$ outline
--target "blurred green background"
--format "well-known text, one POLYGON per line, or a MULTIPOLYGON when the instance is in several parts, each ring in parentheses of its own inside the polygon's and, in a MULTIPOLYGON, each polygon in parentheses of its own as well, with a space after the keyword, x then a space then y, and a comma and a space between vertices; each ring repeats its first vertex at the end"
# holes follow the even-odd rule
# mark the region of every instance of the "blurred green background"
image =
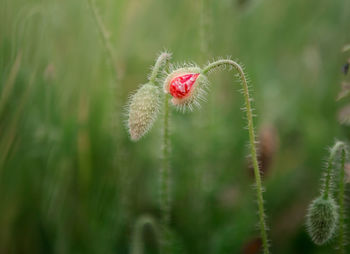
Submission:
MULTIPOLYGON (((305 230, 305 215, 308 204, 318 193, 327 147, 332 145, 336 138, 347 140, 350 136, 349 128, 339 125, 336 114, 343 103, 335 101, 342 80, 347 79, 340 69, 350 55, 341 52, 341 48, 350 41, 350 0, 221 0, 171 1, 149 0, 97 0, 96 7, 107 30, 115 52, 117 79, 110 65, 91 11, 86 0, 0 0, 0 253, 130 253, 134 224, 141 215, 148 214, 157 220, 160 216, 158 191, 161 150, 161 122, 159 118, 149 135, 136 143, 131 142, 124 124, 126 104, 129 96, 143 83, 158 53, 165 48, 172 52, 174 62, 194 61, 202 66, 214 58, 229 55, 243 63, 251 81, 257 116, 255 120, 261 143, 266 205, 272 253, 335 253, 334 243, 319 248, 311 242, 305 230)), ((259 236, 253 179, 247 158, 248 137, 242 110, 243 100, 232 72, 221 72, 211 76, 210 94, 201 109, 185 115, 172 109, 171 124, 172 212, 171 227, 177 238, 179 253, 258 253, 259 236)), ((146 229, 144 237, 147 253, 157 253, 157 246, 150 230, 146 229)))

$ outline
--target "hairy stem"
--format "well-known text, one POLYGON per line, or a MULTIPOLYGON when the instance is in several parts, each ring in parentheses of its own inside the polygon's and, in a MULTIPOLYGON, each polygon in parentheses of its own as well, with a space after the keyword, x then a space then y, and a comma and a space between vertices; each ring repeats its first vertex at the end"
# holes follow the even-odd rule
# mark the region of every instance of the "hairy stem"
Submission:
POLYGON ((339 205, 339 239, 338 237, 339 253, 341 254, 345 254, 345 226, 344 219, 345 221, 344 206, 344 201, 345 181, 345 168, 346 152, 344 148, 342 149, 341 160, 341 164, 339 182, 339 191, 338 195, 339 205))
POLYGON ((337 153, 340 149, 344 149, 345 144, 343 142, 339 141, 337 141, 335 145, 331 148, 330 152, 330 156, 329 156, 327 169, 325 177, 323 191, 322 189, 324 199, 327 199, 329 195, 331 182, 332 178, 333 170, 333 165, 335 157, 337 153))
POLYGON ((336 158, 338 152, 341 152, 341 162, 339 176, 339 185, 338 183, 339 190, 338 194, 339 210, 339 220, 338 243, 339 253, 344 254, 345 252, 345 222, 344 203, 345 181, 345 163, 347 156, 347 149, 346 144, 340 141, 337 141, 330 151, 329 159, 328 160, 328 164, 323 187, 322 191, 323 199, 327 199, 331 194, 331 183, 333 179, 334 172, 334 162, 336 158))
POLYGON ((170 192, 170 173, 169 152, 170 148, 169 123, 169 95, 165 94, 164 97, 163 127, 162 148, 162 164, 160 172, 160 198, 161 220, 162 239, 161 242, 161 253, 168 253, 169 241, 169 232, 170 214, 171 206, 170 201, 171 203, 170 192))
POLYGON ((163 123, 162 158, 162 165, 160 175, 160 206, 162 214, 162 223, 164 226, 168 226, 170 219, 170 175, 169 152, 170 145, 169 134, 169 97, 166 93, 164 96, 164 116, 163 123))
POLYGON ((210 64, 203 69, 203 75, 222 66, 232 66, 239 74, 240 79, 243 87, 243 93, 245 102, 247 122, 248 122, 248 127, 250 147, 250 152, 254 170, 256 186, 256 193, 258 205, 259 223, 264 252, 265 254, 269 254, 269 247, 266 227, 265 218, 264 204, 263 195, 263 189, 259 167, 258 163, 257 154, 255 143, 255 134, 254 129, 253 116, 250 97, 249 92, 248 84, 243 70, 241 66, 237 63, 231 60, 219 60, 210 64))
POLYGON ((167 52, 162 52, 164 53, 161 53, 157 59, 157 60, 153 68, 152 69, 151 75, 149 77, 149 81, 154 84, 159 73, 162 68, 167 65, 171 58, 171 54, 167 52))
MULTIPOLYGON (((162 151, 162 163, 160 171, 160 181, 159 185, 160 193, 160 199, 161 221, 161 232, 160 253, 169 253, 168 249, 169 245, 169 231, 168 231, 170 219, 170 212, 171 208, 170 203, 170 168, 169 155, 170 145, 169 122, 170 115, 169 108, 169 95, 164 94, 163 111, 163 116, 162 151)), ((165 52, 160 54, 155 64, 149 77, 149 81, 154 84, 159 73, 162 68, 167 68, 169 62, 171 58, 171 53, 165 52)))

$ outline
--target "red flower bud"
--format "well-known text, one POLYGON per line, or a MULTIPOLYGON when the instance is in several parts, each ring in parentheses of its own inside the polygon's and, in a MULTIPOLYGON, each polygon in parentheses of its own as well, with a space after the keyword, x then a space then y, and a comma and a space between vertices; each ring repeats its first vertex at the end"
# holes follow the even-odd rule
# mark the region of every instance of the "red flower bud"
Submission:
POLYGON ((201 69, 197 67, 184 67, 176 70, 169 74, 165 80, 164 87, 165 92, 171 94, 173 98, 172 103, 177 106, 184 110, 187 108, 192 109, 194 105, 199 106, 199 100, 204 99, 204 95, 206 94, 205 89, 207 87, 208 81, 205 75, 201 74, 201 69))
POLYGON ((187 74, 175 77, 170 83, 170 88, 169 86, 170 93, 173 97, 178 98, 180 99, 185 97, 188 96, 193 86, 199 75, 199 73, 190 73, 192 74, 187 74))

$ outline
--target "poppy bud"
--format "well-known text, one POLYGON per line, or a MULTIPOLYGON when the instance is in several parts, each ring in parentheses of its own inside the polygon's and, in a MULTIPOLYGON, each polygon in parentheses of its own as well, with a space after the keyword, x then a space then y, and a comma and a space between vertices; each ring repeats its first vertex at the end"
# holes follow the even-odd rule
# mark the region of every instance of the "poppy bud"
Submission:
POLYGON ((333 198, 329 197, 327 198, 319 197, 312 202, 309 207, 307 217, 307 226, 309 234, 315 244, 322 245, 332 238, 336 230, 338 218, 337 206, 333 198))
POLYGON ((200 106, 199 101, 204 99, 206 92, 205 90, 208 85, 208 80, 206 76, 201 73, 201 69, 198 67, 185 67, 176 70, 169 74, 165 80, 164 85, 164 91, 172 96, 172 103, 177 106, 184 111, 188 108, 191 110, 193 109, 193 105, 200 106))
POLYGON ((159 111, 160 101, 160 89, 152 83, 148 83, 141 86, 134 95, 131 96, 130 101, 128 108, 128 127, 131 139, 134 141, 138 140, 143 136, 149 131, 157 117, 159 111))

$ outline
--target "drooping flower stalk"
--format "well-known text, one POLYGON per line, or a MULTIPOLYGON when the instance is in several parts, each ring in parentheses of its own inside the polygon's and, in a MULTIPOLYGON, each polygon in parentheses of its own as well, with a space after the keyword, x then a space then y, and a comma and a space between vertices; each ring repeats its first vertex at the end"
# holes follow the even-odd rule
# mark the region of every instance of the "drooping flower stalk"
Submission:
POLYGON ((156 80, 161 72, 167 67, 171 58, 171 53, 165 51, 161 53, 160 53, 157 59, 155 64, 152 69, 151 73, 148 79, 149 79, 150 82, 154 84, 156 83, 156 80))
POLYGON ((345 216, 344 205, 345 177, 345 162, 347 158, 347 147, 344 142, 338 141, 330 150, 327 168, 323 181, 323 184, 321 188, 321 195, 310 204, 307 216, 307 229, 314 243, 319 245, 323 245, 333 238, 336 232, 338 226, 338 249, 339 253, 345 253, 345 222, 344 224, 345 216), (339 187, 338 194, 338 200, 339 204, 334 200, 333 196, 334 188, 335 186, 339 187), (335 178, 335 163, 340 162, 339 178, 335 178), (340 161, 337 156, 340 152, 340 161))
POLYGON ((345 149, 345 145, 343 142, 339 141, 337 142, 336 142, 334 146, 331 148, 329 157, 328 162, 327 169, 326 173, 323 187, 322 192, 324 199, 328 198, 328 196, 331 191, 331 182, 334 174, 333 170, 334 166, 334 161, 336 156, 338 152, 343 150, 345 149))
POLYGON ((147 133, 151 128, 157 117, 160 110, 160 98, 161 98, 160 94, 161 89, 156 84, 156 80, 160 73, 167 64, 171 57, 171 54, 165 52, 160 54, 153 68, 149 77, 149 82, 143 85, 137 90, 135 94, 131 96, 128 106, 128 129, 130 136, 133 141, 137 141, 147 133))
POLYGON ((223 69, 226 67, 233 68, 238 71, 242 86, 243 86, 243 92, 245 103, 246 113, 248 125, 250 148, 250 153, 252 158, 255 176, 257 194, 259 221, 259 223, 263 245, 264 253, 267 254, 269 253, 268 239, 266 231, 265 216, 263 196, 263 191, 255 144, 255 136, 251 103, 251 99, 249 93, 248 84, 243 70, 239 64, 229 59, 223 59, 211 63, 202 70, 202 69, 194 65, 191 65, 178 68, 172 71, 167 77, 164 82, 164 93, 172 95, 172 103, 179 108, 183 110, 189 109, 192 110, 193 106, 199 106, 199 101, 205 99, 203 98, 206 93, 206 88, 208 85, 208 80, 206 75, 211 72, 219 69, 223 69))
POLYGON ((256 145, 255 147, 256 142, 254 129, 253 116, 249 91, 248 83, 243 70, 241 66, 237 63, 229 59, 223 59, 211 63, 203 69, 202 74, 205 75, 222 67, 232 67, 238 72, 242 85, 245 104, 245 109, 248 125, 249 138, 250 148, 250 152, 252 160, 254 170, 256 186, 256 193, 258 205, 259 222, 260 232, 262 240, 264 252, 265 254, 269 254, 269 246, 267 233, 265 219, 264 203, 263 194, 263 189, 257 156, 256 145))
MULTIPOLYGON (((128 129, 132 140, 137 141, 147 133, 151 128, 159 113, 161 104, 160 99, 160 88, 157 84, 157 79, 160 73, 167 67, 171 57, 171 53, 165 52, 160 54, 148 78, 149 82, 141 86, 135 94, 130 99, 128 110, 128 129)), ((164 93, 163 110, 163 122, 162 145, 162 159, 160 171, 159 193, 160 197, 161 222, 160 233, 160 247, 161 253, 167 253, 166 249, 168 248, 170 239, 169 235, 170 207, 170 171, 169 154, 170 148, 169 119, 170 115, 169 108, 169 96, 164 93)))

